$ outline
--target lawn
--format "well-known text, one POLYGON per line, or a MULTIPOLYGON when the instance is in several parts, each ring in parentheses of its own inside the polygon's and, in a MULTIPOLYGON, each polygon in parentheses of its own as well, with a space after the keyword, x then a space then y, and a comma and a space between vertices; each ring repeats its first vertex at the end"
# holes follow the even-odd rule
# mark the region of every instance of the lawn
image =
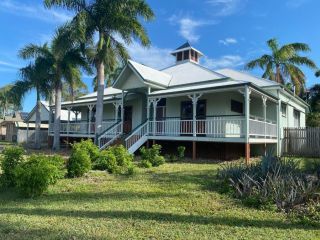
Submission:
POLYGON ((320 228, 293 223, 287 220, 284 214, 244 207, 240 202, 218 192, 219 184, 215 179, 215 175, 218 168, 218 164, 202 164, 182 163, 180 164, 166 164, 160 167, 147 170, 139 168, 137 174, 131 177, 110 175, 103 172, 92 172, 85 177, 77 179, 66 179, 59 181, 57 185, 50 188, 48 193, 43 196, 33 200, 20 198, 13 192, 5 192, 0 194, 0 233, 1 239, 144 239, 305 239, 320 239, 320 228))

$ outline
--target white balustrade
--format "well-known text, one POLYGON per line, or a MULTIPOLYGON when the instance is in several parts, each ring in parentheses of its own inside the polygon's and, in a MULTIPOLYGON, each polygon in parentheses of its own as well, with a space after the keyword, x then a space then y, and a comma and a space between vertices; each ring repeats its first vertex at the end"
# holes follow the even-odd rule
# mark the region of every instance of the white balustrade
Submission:
POLYGON ((100 149, 103 149, 108 146, 114 141, 121 135, 122 122, 117 122, 119 123, 115 124, 101 135, 98 138, 98 145, 100 149))
MULTIPOLYGON (((212 117, 205 119, 200 119, 196 120, 196 133, 198 137, 204 135, 208 137, 220 138, 229 137, 244 137, 244 130, 243 132, 244 125, 244 117, 212 117)), ((161 136, 181 136, 185 135, 187 136, 193 134, 193 120, 168 119, 161 121, 150 121, 150 135, 161 136)))
POLYGON ((250 136, 259 137, 277 138, 277 126, 275 123, 269 122, 267 120, 267 122, 260 120, 254 119, 250 119, 250 122, 249 127, 250 125, 249 132, 250 136))
POLYGON ((148 135, 148 121, 144 123, 130 134, 125 140, 125 144, 127 149, 129 149, 140 140, 148 135))
MULTIPOLYGON (((94 135, 95 133, 95 124, 93 121, 92 123, 84 122, 71 122, 69 123, 60 123, 60 132, 61 134, 76 135, 94 135), (88 130, 90 129, 90 131, 88 134, 88 130), (89 129, 89 125, 90 123, 90 128, 89 129)), ((115 120, 110 120, 106 121, 103 121, 102 124, 102 131, 104 131, 106 130, 115 124, 115 120)), ((54 129, 54 123, 50 124, 50 133, 53 133, 54 129)))

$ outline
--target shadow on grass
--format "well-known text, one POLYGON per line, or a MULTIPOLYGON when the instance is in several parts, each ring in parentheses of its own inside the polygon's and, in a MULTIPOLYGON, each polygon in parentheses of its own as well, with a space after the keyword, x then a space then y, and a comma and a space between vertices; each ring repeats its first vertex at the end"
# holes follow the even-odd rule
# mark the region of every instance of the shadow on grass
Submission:
POLYGON ((32 209, 16 208, 2 208, 0 214, 20 214, 30 216, 57 217, 70 217, 96 219, 104 218, 113 219, 121 219, 125 220, 128 219, 132 220, 153 221, 172 223, 207 225, 223 225, 233 227, 252 227, 263 228, 286 229, 318 229, 319 226, 309 226, 293 223, 275 220, 269 220, 247 219, 236 217, 212 216, 188 215, 182 215, 176 214, 155 212, 139 211, 117 211, 113 210, 107 211, 94 211, 72 210, 47 209, 41 208, 32 209))
POLYGON ((190 184, 196 184, 200 186, 200 190, 214 191, 219 193, 223 192, 225 187, 222 183, 217 177, 217 170, 194 170, 192 171, 171 172, 169 173, 152 173, 149 180, 159 184, 165 185, 168 184, 177 184, 183 186, 190 184))
MULTIPOLYGON (((39 203, 44 202, 49 202, 47 201, 54 202, 62 201, 73 202, 83 202, 106 201, 110 202, 115 201, 125 201, 129 200, 150 199, 158 199, 156 198, 162 199, 179 197, 180 198, 184 198, 188 195, 183 193, 176 194, 178 193, 160 192, 145 192, 123 191, 108 191, 106 192, 70 192, 54 193, 42 196, 36 199, 39 203)), ((19 202, 28 202, 31 200, 19 196, 19 194, 12 190, 8 190, 0 194, 0 201, 1 205, 11 204, 12 201, 19 202)), ((2 209, 1 207, 0 213, 2 209)))

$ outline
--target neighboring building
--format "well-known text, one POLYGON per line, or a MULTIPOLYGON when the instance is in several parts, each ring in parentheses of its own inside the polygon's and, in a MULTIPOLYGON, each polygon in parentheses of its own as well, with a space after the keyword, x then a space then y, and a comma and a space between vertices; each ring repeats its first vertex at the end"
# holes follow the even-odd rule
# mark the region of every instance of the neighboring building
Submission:
MULTIPOLYGON (((35 125, 36 115, 36 105, 29 113, 19 112, 15 112, 12 116, 8 116, 0 123, 0 127, 1 135, 3 140, 11 142, 24 143, 34 143, 35 139, 35 131, 36 123, 35 125)), ((40 114, 41 122, 40 138, 42 144, 47 145, 48 143, 48 132, 50 111, 49 110, 49 105, 46 101, 41 101, 41 116, 40 114)), ((61 121, 65 123, 68 119, 68 111, 62 109, 61 114, 61 121)), ((71 121, 76 121, 76 115, 71 111, 70 116, 71 121)), ((81 117, 81 114, 78 116, 81 117)))
MULTIPOLYGON (((129 151, 133 153, 149 140, 156 141, 164 146, 164 151, 169 151, 180 145, 187 145, 187 152, 194 157, 203 157, 230 159, 245 155, 247 159, 252 155, 263 153, 267 147, 272 147, 280 154, 283 127, 305 127, 305 115, 308 110, 308 105, 301 99, 276 82, 256 77, 246 73, 230 69, 223 69, 215 71, 210 70, 200 65, 199 60, 203 54, 188 43, 173 51, 172 55, 176 58, 176 64, 160 71, 129 60, 112 87, 105 89, 103 121, 97 140, 98 145, 102 149, 113 143, 117 139, 122 139, 129 151)), ((61 103, 64 110, 81 112, 81 121, 69 121, 61 125, 61 137, 84 138, 95 138, 95 112, 96 92, 79 98, 75 101, 61 103)))
MULTIPOLYGON (((38 106, 35 106, 28 115, 23 123, 18 123, 20 124, 16 127, 18 128, 17 141, 19 143, 27 143, 31 144, 34 143, 35 139, 36 117, 36 107, 38 106)), ((49 103, 45 101, 41 101, 41 105, 40 116, 41 121, 40 140, 42 144, 47 145, 48 143, 48 133, 50 114, 49 103)), ((61 114, 61 121, 65 123, 68 119, 68 111, 62 109, 61 114)), ((72 121, 76 121, 76 115, 72 112, 70 112, 70 120, 72 121)), ((51 115, 52 122, 53 120, 54 115, 51 115)))

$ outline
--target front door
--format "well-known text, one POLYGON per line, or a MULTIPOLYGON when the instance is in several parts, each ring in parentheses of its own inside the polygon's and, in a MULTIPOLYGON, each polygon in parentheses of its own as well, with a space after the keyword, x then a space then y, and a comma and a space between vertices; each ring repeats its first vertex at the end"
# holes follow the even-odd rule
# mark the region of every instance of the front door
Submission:
POLYGON ((124 109, 124 117, 123 128, 123 132, 126 134, 130 133, 132 130, 132 106, 125 106, 124 109))

